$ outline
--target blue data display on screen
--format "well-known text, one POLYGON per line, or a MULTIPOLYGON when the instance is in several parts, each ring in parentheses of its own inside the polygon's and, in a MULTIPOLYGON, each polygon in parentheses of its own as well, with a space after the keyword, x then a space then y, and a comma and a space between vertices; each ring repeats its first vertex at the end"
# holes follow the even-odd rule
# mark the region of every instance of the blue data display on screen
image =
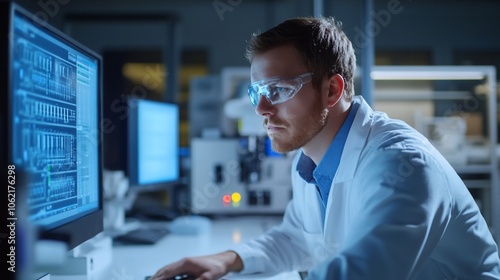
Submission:
POLYGON ((13 33, 12 42, 14 46, 11 58, 12 88, 11 104, 12 108, 12 158, 17 167, 26 171, 29 178, 27 194, 30 220, 37 224, 46 228, 53 228, 87 214, 99 208, 99 159, 98 149, 99 141, 98 135, 99 59, 78 49, 71 44, 30 21, 30 19, 16 11, 13 22, 13 33))
POLYGON ((138 107, 137 137, 138 147, 137 163, 138 165, 138 184, 149 184, 177 180, 179 173, 179 139, 178 135, 179 127, 178 116, 179 112, 177 106, 173 104, 143 100, 137 103, 138 107))

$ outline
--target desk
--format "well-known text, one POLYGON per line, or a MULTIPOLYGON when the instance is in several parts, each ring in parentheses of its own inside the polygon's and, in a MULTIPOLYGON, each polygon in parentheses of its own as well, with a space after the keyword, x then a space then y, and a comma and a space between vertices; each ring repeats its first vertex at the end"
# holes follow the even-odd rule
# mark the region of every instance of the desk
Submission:
MULTIPOLYGON (((213 219, 210 231, 206 234, 194 235, 182 235, 170 234, 154 245, 124 245, 114 246, 112 250, 112 262, 111 267, 107 268, 102 278, 108 280, 144 280, 145 276, 153 275, 158 269, 167 264, 188 256, 196 256, 216 253, 230 248, 234 245, 251 239, 256 237, 270 228, 280 223, 281 217, 254 216, 250 217, 228 217, 213 219)), ((300 280, 298 273, 285 273, 272 277, 256 276, 247 276, 229 275, 228 279, 252 279, 287 280, 300 280)))

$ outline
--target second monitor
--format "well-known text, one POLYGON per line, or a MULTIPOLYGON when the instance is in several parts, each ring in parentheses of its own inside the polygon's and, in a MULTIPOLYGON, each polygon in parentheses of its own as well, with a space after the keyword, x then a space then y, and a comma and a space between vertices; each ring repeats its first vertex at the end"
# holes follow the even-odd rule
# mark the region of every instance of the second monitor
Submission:
MULTIPOLYGON (((180 174, 179 153, 179 108, 177 104, 150 100, 131 98, 128 102, 128 139, 126 151, 128 155, 127 173, 129 182, 126 201, 107 201, 108 218, 111 223, 110 232, 116 242, 127 243, 153 244, 168 233, 165 224, 153 225, 147 222, 154 216, 156 220, 161 216, 161 220, 169 220, 174 218, 173 211, 167 207, 161 206, 154 207, 149 204, 136 207, 131 204, 138 204, 138 194, 169 189, 178 183, 180 174), (139 221, 124 224, 120 221, 123 211, 127 211, 129 216, 139 221)), ((160 205, 158 200, 155 204, 160 205)))
POLYGON ((180 168, 179 165, 179 109, 178 104, 140 99, 130 99, 128 105, 129 110, 128 127, 128 170, 129 182, 131 190, 142 188, 153 189, 162 188, 169 184, 176 183, 179 179, 180 168))

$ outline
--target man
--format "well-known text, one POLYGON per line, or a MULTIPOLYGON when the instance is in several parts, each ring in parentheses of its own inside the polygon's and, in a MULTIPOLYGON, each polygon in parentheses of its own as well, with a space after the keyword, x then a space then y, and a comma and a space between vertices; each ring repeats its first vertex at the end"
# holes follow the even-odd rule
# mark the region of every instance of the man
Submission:
POLYGON ((189 273, 200 279, 218 279, 229 272, 252 273, 256 272, 309 271, 308 279, 373 279, 378 280, 431 279, 500 279, 500 263, 497 247, 478 208, 466 187, 451 166, 423 136, 402 121, 389 119, 385 114, 373 111, 361 96, 354 96, 353 82, 356 63, 353 47, 338 23, 329 18, 294 18, 253 37, 247 49, 247 56, 251 64, 251 84, 249 88, 249 95, 257 113, 264 118, 264 124, 275 151, 286 152, 301 149, 294 160, 292 173, 293 197, 286 210, 282 224, 256 239, 229 251, 209 256, 187 258, 160 269, 154 279, 162 279, 180 273, 189 273))

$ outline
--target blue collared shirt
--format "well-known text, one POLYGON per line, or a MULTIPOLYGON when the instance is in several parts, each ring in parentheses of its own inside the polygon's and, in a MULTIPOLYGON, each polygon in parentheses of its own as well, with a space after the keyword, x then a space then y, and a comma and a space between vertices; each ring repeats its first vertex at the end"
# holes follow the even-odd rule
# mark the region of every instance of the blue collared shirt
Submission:
POLYGON ((304 154, 301 155, 297 166, 297 170, 300 176, 307 182, 311 184, 315 184, 318 190, 319 196, 321 200, 323 208, 323 222, 325 216, 326 206, 331 186, 336 172, 338 168, 347 137, 355 116, 360 104, 356 101, 353 101, 352 107, 347 117, 339 130, 333 140, 318 166, 309 157, 304 154))

